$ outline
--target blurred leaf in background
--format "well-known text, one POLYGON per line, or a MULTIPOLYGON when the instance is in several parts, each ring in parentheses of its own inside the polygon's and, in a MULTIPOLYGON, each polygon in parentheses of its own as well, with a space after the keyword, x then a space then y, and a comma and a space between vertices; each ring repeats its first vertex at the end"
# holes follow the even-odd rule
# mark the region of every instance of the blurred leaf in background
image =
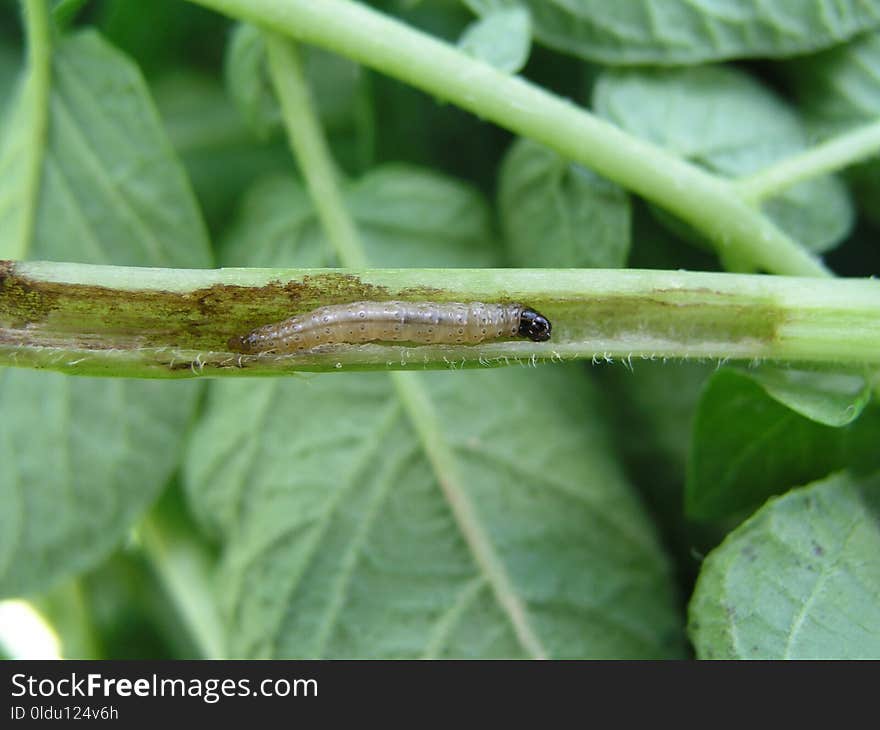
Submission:
MULTIPOLYGON (((674 151, 684 158, 731 178, 746 176, 805 149, 809 145, 806 130, 796 111, 748 75, 731 68, 709 66, 674 70, 607 70, 599 79, 594 91, 593 103, 598 113, 625 129, 674 151)), ((840 243, 853 228, 853 213, 847 190, 836 178, 826 176, 813 179, 790 188, 762 204, 768 216, 781 228, 812 250, 822 253, 840 243)))
POLYGON ((759 2, 694 3, 690 0, 667 0, 656 4, 643 0, 622 0, 612 3, 601 0, 461 0, 479 14, 497 13, 499 8, 524 7, 531 11, 536 38, 554 49, 607 65, 670 65, 703 63, 720 59, 752 57, 788 57, 828 47, 880 25, 880 10, 873 4, 850 0, 837 1, 831 10, 828 3, 809 0, 766 0, 759 2))

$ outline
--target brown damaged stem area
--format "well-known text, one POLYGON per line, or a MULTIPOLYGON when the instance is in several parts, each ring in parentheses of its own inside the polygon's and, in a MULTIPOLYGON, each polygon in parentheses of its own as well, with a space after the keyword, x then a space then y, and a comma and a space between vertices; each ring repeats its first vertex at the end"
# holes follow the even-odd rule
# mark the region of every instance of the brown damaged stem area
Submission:
POLYGON ((260 286, 216 283, 184 292, 149 289, 118 289, 96 285, 35 279, 19 273, 14 262, 0 262, 0 352, 7 363, 86 374, 176 377, 234 370, 259 374, 339 368, 482 366, 534 361, 535 357, 554 358, 567 343, 595 340, 598 353, 611 342, 624 347, 628 337, 680 343, 754 343, 744 349, 753 354, 774 341, 782 315, 771 303, 744 305, 729 293, 684 289, 647 291, 637 295, 579 295, 576 301, 549 298, 527 304, 539 307, 554 323, 554 335, 550 343, 510 342, 468 346, 334 345, 295 355, 245 354, 234 346, 253 329, 326 305, 357 301, 461 301, 463 295, 432 287, 391 288, 367 283, 356 275, 332 272, 303 276, 300 280, 272 281, 260 286))
POLYGON ((22 344, 58 346, 61 341, 75 349, 168 348, 203 351, 225 351, 230 338, 266 323, 291 317, 291 313, 306 311, 323 304, 350 301, 352 297, 381 299, 388 298, 387 289, 361 282, 357 276, 341 274, 306 276, 300 281, 272 281, 262 286, 251 287, 229 284, 217 284, 183 293, 150 289, 124 290, 92 285, 36 280, 17 274, 13 263, 2 262, 0 270, 0 343, 13 341, 22 344))

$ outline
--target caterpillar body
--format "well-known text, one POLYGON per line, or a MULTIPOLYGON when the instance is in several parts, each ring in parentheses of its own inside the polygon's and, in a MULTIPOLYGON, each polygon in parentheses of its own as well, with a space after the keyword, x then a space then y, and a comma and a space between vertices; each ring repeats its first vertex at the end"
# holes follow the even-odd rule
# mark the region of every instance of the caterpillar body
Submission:
POLYGON ((407 302, 399 301, 361 301, 321 307, 310 312, 257 328, 243 336, 229 339, 230 349, 248 353, 272 352, 293 353, 325 345, 377 342, 409 342, 419 344, 475 344, 489 340, 525 338, 538 342, 549 340, 551 330, 550 320, 533 310, 520 304, 407 302))

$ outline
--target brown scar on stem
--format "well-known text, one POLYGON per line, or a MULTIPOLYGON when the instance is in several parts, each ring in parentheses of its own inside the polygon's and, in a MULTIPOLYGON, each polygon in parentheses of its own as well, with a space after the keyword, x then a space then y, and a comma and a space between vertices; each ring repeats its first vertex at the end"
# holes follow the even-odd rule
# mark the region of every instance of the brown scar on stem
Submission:
POLYGON ((21 329, 29 324, 44 321, 58 305, 58 297, 50 292, 43 292, 38 283, 16 273, 16 262, 5 260, 0 262, 0 323, 11 329, 21 329))
POLYGON ((16 275, 15 262, 1 261, 0 266, 0 328, 25 336, 25 342, 40 345, 40 338, 69 346, 83 345, 95 350, 95 340, 103 343, 97 349, 127 349, 172 347, 222 352, 232 333, 248 331, 267 322, 278 321, 328 302, 389 297, 387 289, 361 282, 359 277, 335 272, 306 276, 300 281, 271 281, 258 287, 219 283, 186 292, 146 289, 123 290, 95 285, 44 281, 16 275))

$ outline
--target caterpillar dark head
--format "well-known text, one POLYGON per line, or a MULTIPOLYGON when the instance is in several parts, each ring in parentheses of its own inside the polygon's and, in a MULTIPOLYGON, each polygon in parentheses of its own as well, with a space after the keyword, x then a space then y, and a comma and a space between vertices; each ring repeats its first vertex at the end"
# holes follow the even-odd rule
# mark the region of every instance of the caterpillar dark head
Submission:
POLYGON ((552 327, 550 321, 545 317, 534 310, 529 308, 524 308, 520 315, 518 334, 536 342, 542 342, 550 339, 552 327))

